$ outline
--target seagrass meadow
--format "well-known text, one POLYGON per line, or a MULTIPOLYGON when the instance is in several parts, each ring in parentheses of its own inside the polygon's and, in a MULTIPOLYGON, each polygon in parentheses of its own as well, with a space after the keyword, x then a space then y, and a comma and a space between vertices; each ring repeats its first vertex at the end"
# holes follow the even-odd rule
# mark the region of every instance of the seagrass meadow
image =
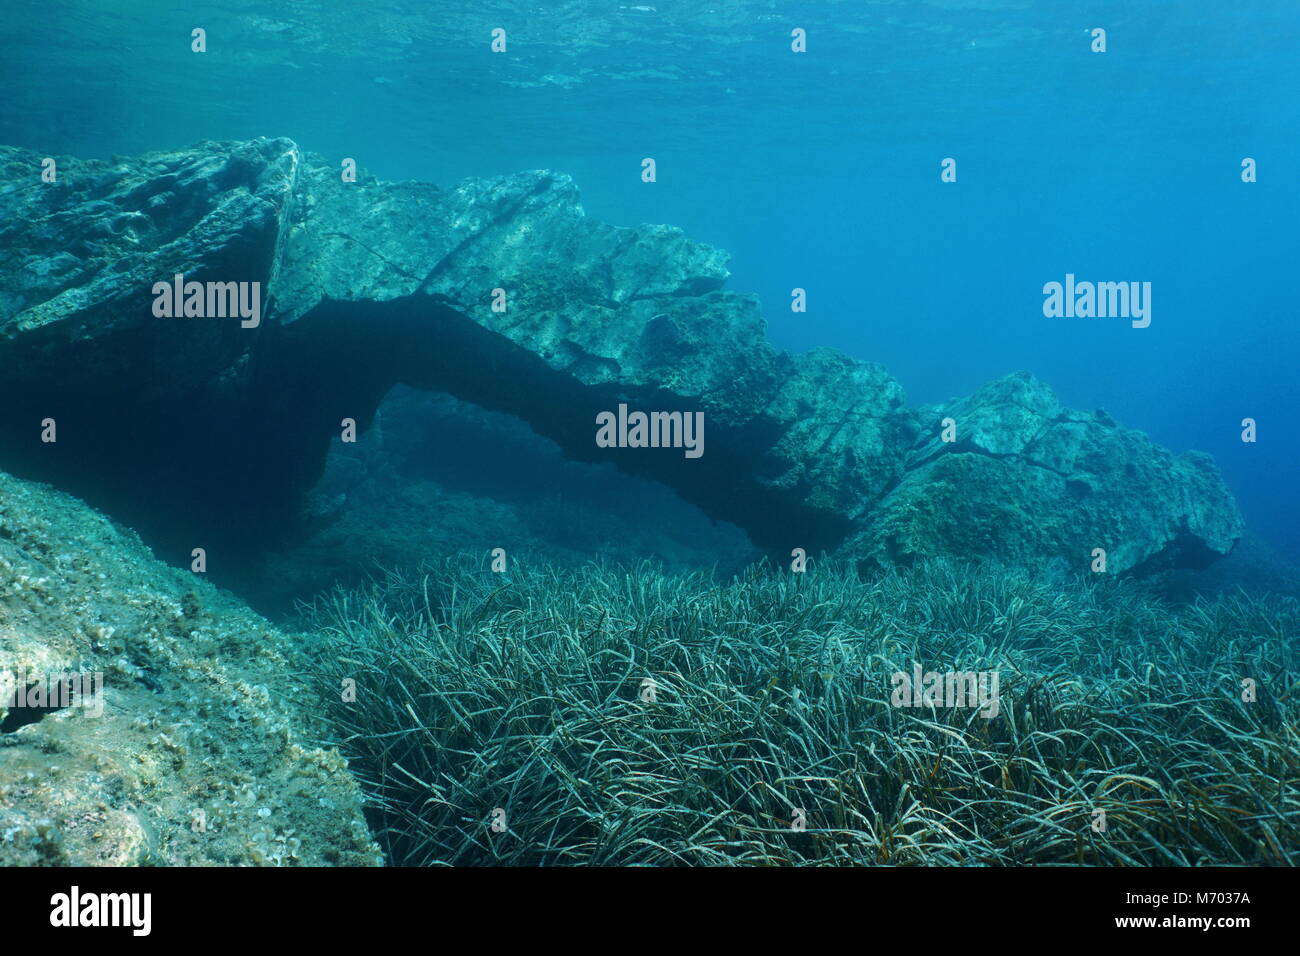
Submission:
POLYGON ((1139 582, 1096 577, 1048 585, 1025 570, 933 561, 868 577, 831 562, 797 575, 760 566, 730 580, 639 567, 522 565, 502 579, 465 558, 385 576, 366 588, 334 591, 305 610, 324 683, 356 682, 356 702, 330 706, 328 724, 370 797, 369 819, 390 863, 402 865, 1179 865, 1294 865, 1300 857, 1300 746, 1294 645, 1300 605, 1294 597, 1241 591, 1175 602, 1139 582), (889 675, 915 663, 1000 672, 1000 712, 989 718, 970 708, 892 706, 889 675), (1253 703, 1243 702, 1243 678, 1262 688, 1253 703))

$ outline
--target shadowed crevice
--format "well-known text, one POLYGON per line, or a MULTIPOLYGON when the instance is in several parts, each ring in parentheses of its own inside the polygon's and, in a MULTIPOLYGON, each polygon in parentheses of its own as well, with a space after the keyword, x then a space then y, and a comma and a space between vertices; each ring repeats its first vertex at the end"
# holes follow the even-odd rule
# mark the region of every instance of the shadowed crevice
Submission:
MULTIPOLYGON (((622 472, 666 484, 710 517, 739 525, 760 547, 779 548, 798 530, 798 541, 811 550, 834 548, 849 530, 848 521, 790 505, 789 495, 754 480, 763 465, 755 450, 772 446, 777 426, 728 429, 706 420, 704 457, 686 460, 682 449, 601 449, 595 444, 596 416, 623 403, 642 410, 697 410, 698 400, 661 389, 614 384, 588 385, 556 370, 535 354, 427 296, 417 295, 381 302, 323 302, 292 324, 244 331, 228 322, 224 327, 255 338, 256 345, 239 364, 240 374, 181 386, 167 399, 127 388, 103 389, 92 358, 64 348, 38 387, 31 381, 5 395, 3 467, 21 476, 54 483, 123 520, 169 561, 186 565, 195 546, 222 557, 211 570, 281 544, 300 530, 299 504, 321 475, 330 443, 350 417, 364 433, 384 396, 397 384, 448 394, 487 409, 513 415, 553 442, 573 461, 614 463, 622 472), (57 420, 58 443, 40 443, 38 422, 47 415, 57 420)), ((94 343, 129 367, 161 348, 178 320, 156 320, 94 343)), ((214 325, 195 319, 200 330, 214 325)))

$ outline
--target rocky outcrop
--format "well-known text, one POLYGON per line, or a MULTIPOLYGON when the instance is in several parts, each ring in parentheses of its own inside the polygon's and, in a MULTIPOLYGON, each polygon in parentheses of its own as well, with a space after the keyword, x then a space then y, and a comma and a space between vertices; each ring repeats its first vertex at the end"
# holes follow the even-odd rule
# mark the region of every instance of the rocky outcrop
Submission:
POLYGON ((1091 565, 1093 550, 1103 549, 1108 571, 1153 571, 1179 567, 1202 567, 1231 550, 1243 530, 1240 518, 1211 458, 1193 451, 1176 458, 1139 432, 1118 426, 1104 411, 1078 412, 1063 408, 1048 388, 1024 372, 992 382, 970 397, 921 411, 924 437, 907 451, 904 478, 876 503, 860 531, 845 545, 850 551, 897 564, 937 553, 986 556, 1008 563, 1048 563, 1066 570, 1091 565), (953 441, 942 441, 944 418, 953 420, 953 441))
POLYGON ((382 861, 362 815, 362 797, 340 754, 313 744, 323 688, 304 679, 309 670, 296 643, 201 578, 154 560, 138 538, 64 493, 0 475, 0 866, 45 864, 376 865, 382 861))
POLYGON ((445 190, 421 183, 343 182, 337 167, 280 139, 201 146, 109 164, 62 160, 58 183, 41 183, 39 156, 13 149, 0 152, 6 217, 0 241, 11 253, 0 274, 0 386, 6 466, 73 487, 147 530, 152 517, 181 554, 195 541, 234 550, 282 526, 315 479, 344 417, 365 425, 395 382, 438 391, 523 419, 577 460, 614 462, 630 473, 668 484, 708 514, 740 525, 762 548, 836 549, 872 560, 898 560, 930 550, 1086 565, 1092 548, 1108 546, 1110 571, 1203 562, 1227 550, 1240 530, 1236 507, 1210 462, 1192 455, 1175 460, 1142 437, 1099 416, 1068 413, 1037 382, 1014 376, 944 410, 912 410, 886 370, 826 349, 790 356, 768 345, 756 297, 724 290, 726 256, 669 226, 614 227, 585 217, 572 180, 546 171, 473 181, 445 190), (596 415, 622 405, 645 411, 703 411, 707 425, 704 457, 689 460, 678 451, 600 448, 594 440, 596 415), (255 329, 230 318, 155 318, 151 286, 178 273, 191 281, 260 282, 266 311, 255 329), (40 444, 40 421, 58 420, 58 446, 40 444), (939 442, 939 417, 957 420, 958 442, 939 442))

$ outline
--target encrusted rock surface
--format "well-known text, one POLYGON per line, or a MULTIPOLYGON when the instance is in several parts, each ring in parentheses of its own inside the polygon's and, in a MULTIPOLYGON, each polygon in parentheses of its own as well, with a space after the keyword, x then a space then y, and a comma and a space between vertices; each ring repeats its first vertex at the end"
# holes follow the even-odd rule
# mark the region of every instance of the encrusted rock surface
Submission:
POLYGON ((0 683, 9 685, 0 706, 0 865, 375 865, 382 862, 361 812, 362 797, 341 756, 310 741, 323 688, 308 685, 295 642, 196 575, 157 562, 136 536, 62 492, 0 474, 0 683), (61 675, 102 674, 102 707, 78 705, 45 712, 15 708, 14 683, 47 684, 61 675))
POLYGON ((1090 565, 1093 548, 1105 550, 1107 571, 1154 571, 1177 567, 1201 567, 1231 550, 1242 531, 1241 521, 1211 457, 1193 451, 1177 457, 1152 443, 1143 433, 1118 426, 1104 411, 1078 412, 1063 408, 1049 389, 1025 372, 991 382, 972 396, 922 411, 925 438, 908 450, 904 479, 877 503, 864 527, 846 547, 893 563, 938 553, 985 556, 1012 563, 1027 561, 1057 565, 1064 570, 1090 565), (957 440, 945 443, 940 439, 944 417, 954 420, 957 440))
POLYGON ((146 483, 161 523, 183 540, 220 541, 222 528, 275 527, 319 477, 329 440, 345 417, 366 425, 387 389, 399 381, 519 416, 576 459, 613 460, 630 473, 664 482, 710 515, 738 524, 763 548, 830 549, 882 562, 939 552, 1086 568, 1094 547, 1107 548, 1109 571, 1204 564, 1229 550, 1242 528, 1234 501, 1205 456, 1173 456, 1104 416, 1063 410, 1045 387, 1024 375, 1011 376, 941 409, 910 410, 898 384, 881 367, 823 349, 791 357, 768 345, 756 297, 724 290, 726 256, 669 226, 614 227, 585 217, 571 179, 545 170, 466 182, 448 190, 421 183, 341 182, 338 166, 277 139, 196 147, 108 164, 61 159, 59 183, 39 182, 39 155, 0 149, 6 261, 0 268, 1 466, 46 477, 142 524, 150 517, 130 510, 146 483), (702 458, 595 447, 594 417, 625 401, 632 409, 705 412, 707 453, 702 458), (154 319, 150 287, 180 271, 190 280, 263 281, 266 313, 259 329, 243 329, 236 319, 154 319), (60 422, 59 451, 38 445, 38 422, 48 416, 60 422), (957 421, 957 443, 939 442, 940 418, 957 421), (492 309, 495 289, 505 290, 506 311, 492 309), (78 476, 107 459, 93 483, 78 476))

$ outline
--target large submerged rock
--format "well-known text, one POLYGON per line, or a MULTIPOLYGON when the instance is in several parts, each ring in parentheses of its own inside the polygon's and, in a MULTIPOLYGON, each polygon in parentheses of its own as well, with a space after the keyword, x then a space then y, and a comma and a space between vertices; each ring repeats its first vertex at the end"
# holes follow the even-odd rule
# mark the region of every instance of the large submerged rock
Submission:
POLYGON ((4 264, 0 264, 1 467, 47 478, 87 495, 147 530, 151 517, 182 554, 186 543, 246 547, 249 528, 273 536, 319 476, 329 442, 347 417, 365 427, 383 395, 396 383, 437 390, 523 419, 577 460, 612 460, 629 472, 666 483, 708 514, 740 525, 761 547, 823 549, 885 562, 938 552, 1087 567, 1094 546, 1107 549, 1109 571, 1203 564, 1229 550, 1241 531, 1237 508, 1210 460, 1192 453, 1177 459, 1103 415, 1069 412, 1028 375, 1012 376, 941 409, 910 410, 898 385, 883 368, 826 349, 790 356, 768 345, 756 297, 724 290, 726 256, 669 226, 614 227, 585 217, 572 180, 543 170, 442 188, 420 183, 343 182, 338 167, 281 138, 214 144, 109 163, 60 160, 57 183, 41 182, 39 155, 1 149, 4 264), (595 416, 624 404, 643 411, 704 411, 705 455, 689 460, 677 450, 603 449, 595 443, 595 416), (261 282, 264 314, 255 329, 235 319, 154 317, 152 286, 178 273, 190 281, 261 282), (40 422, 58 421, 58 444, 40 443, 40 422), (939 440, 944 417, 956 420, 957 442, 939 440))
POLYGON ((924 437, 907 451, 904 478, 881 499, 847 546, 850 551, 897 563, 936 553, 988 556, 1009 563, 1029 561, 1076 568, 1091 565, 1093 549, 1103 549, 1108 571, 1152 571, 1178 567, 1202 567, 1230 551, 1242 532, 1241 519, 1210 456, 1192 451, 1176 458, 1139 432, 1118 426, 1104 411, 1078 412, 1063 408, 1049 389, 1025 372, 989 383, 972 396, 921 412, 924 437), (944 418, 954 422, 954 441, 942 441, 944 418))
POLYGON ((376 865, 383 862, 362 815, 362 795, 339 752, 317 746, 321 688, 303 679, 309 670, 299 644, 196 575, 162 564, 132 534, 62 492, 0 474, 0 866, 47 864, 104 865, 376 865))

